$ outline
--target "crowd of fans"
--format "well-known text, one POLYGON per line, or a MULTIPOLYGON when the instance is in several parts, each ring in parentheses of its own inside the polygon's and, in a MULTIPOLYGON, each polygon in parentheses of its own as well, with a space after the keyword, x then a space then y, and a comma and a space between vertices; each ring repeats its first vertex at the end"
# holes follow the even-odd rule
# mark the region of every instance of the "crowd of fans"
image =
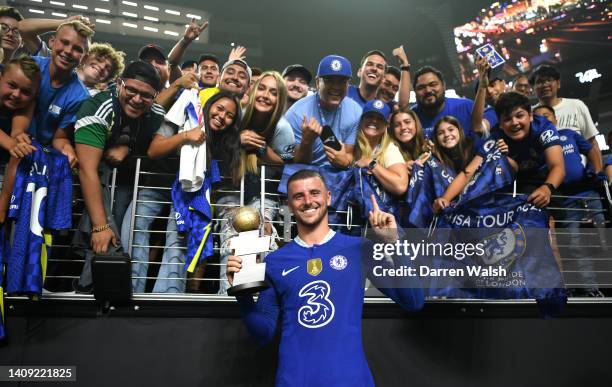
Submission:
MULTIPOLYGON (((107 43, 92 43, 95 27, 86 17, 73 16, 63 20, 25 19, 14 8, 0 7, 2 66, 0 84, 0 140, 4 181, 0 201, 0 223, 10 223, 7 215, 19 162, 38 150, 34 143, 60 151, 77 172, 86 209, 72 243, 86 261, 75 290, 89 293, 93 285, 91 262, 95 254, 122 254, 133 232, 133 291, 144 293, 150 254, 150 232, 156 217, 167 217, 165 248, 153 292, 186 292, 186 259, 202 253, 178 233, 180 227, 177 207, 167 212, 166 202, 175 202, 175 191, 198 192, 214 182, 210 202, 215 206, 220 236, 221 264, 231 253, 226 241, 236 233, 230 220, 239 202, 263 209, 265 233, 277 233, 271 222, 278 218, 279 199, 261 199, 259 166, 265 164, 271 177, 280 177, 284 164, 305 164, 334 170, 361 169, 374 179, 378 196, 402 202, 415 168, 431 160, 456 176, 443 194, 430 204, 435 213, 447 208, 473 177, 483 158, 483 142, 491 137, 510 161, 522 191, 529 194, 528 200, 538 207, 546 207, 555 193, 595 192, 599 181, 612 181, 612 165, 606 168, 594 137, 599 133, 584 102, 559 96, 559 70, 545 65, 515 80, 510 91, 504 78, 491 73, 485 60, 477 60, 479 83, 475 100, 446 97, 444 74, 429 65, 414 71, 402 45, 392 52, 399 66, 395 67, 381 50, 368 51, 361 60, 356 73, 358 85, 350 85, 354 69, 349 60, 335 54, 322 58, 314 75, 301 64, 288 65, 282 72, 250 68, 245 47, 234 47, 226 61, 206 52, 196 60, 182 58, 187 48, 209 24, 192 21, 181 38, 168 54, 153 43, 141 48, 136 61, 125 63, 124 54, 107 43), (140 177, 136 201, 132 203, 137 158, 142 158, 141 169, 151 173, 140 177), (208 175, 218 166, 223 179, 218 183, 208 175), (111 203, 110 187, 113 167, 115 192, 111 203), (416 104, 409 106, 410 91, 415 90, 416 104), (40 35, 53 30, 48 42, 41 41, 40 35), (532 89, 539 102, 533 108, 530 101, 532 89), (579 154, 585 155, 589 162, 584 164, 579 154), (193 177, 182 176, 195 169, 193 177)), ((566 207, 586 205, 595 210, 603 208, 600 200, 576 200, 566 207)), ((594 285, 583 290, 589 295, 601 295, 592 277, 584 279, 594 285)), ((222 265, 219 293, 224 295, 228 287, 222 265)), ((604 228, 601 211, 593 223, 604 228)), ((274 184, 265 190, 276 191, 274 184)))

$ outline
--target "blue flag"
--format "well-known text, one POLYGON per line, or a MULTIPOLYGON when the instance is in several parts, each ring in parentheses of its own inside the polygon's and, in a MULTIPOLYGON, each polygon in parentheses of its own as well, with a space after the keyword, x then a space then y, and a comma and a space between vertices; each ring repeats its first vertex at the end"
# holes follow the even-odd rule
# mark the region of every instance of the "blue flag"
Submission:
POLYGON ((434 217, 432 206, 433 201, 438 197, 442 196, 456 175, 452 169, 442 164, 433 154, 422 166, 416 163, 413 166, 412 175, 409 184, 405 199, 409 208, 408 215, 401 220, 402 226, 409 227, 426 228, 430 226, 434 217))
POLYGON ((500 191, 512 177, 507 159, 494 151, 484 161, 476 175, 476 181, 466 187, 457 204, 445 210, 437 222, 437 227, 457 230, 464 229, 460 239, 480 242, 484 244, 485 254, 477 255, 473 254, 464 259, 435 263, 443 266, 456 267, 478 266, 483 268, 502 267, 509 273, 505 276, 480 277, 476 280, 474 288, 450 289, 443 289, 447 295, 480 298, 504 298, 508 299, 533 298, 537 300, 545 315, 554 315, 560 311, 566 300, 561 273, 552 251, 548 231, 548 212, 527 202, 527 195, 514 196, 500 191))

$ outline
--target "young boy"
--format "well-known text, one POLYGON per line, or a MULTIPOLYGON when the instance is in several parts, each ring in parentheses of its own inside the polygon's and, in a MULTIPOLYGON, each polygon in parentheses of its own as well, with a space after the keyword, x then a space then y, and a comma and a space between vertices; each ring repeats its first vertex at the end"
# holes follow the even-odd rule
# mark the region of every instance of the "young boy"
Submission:
MULTIPOLYGON (((35 150, 30 141, 29 137, 25 134, 33 115, 36 97, 38 93, 41 74, 38 66, 34 60, 26 56, 10 60, 0 71, 0 178, 3 186, 12 187, 12 181, 15 175, 18 159, 26 156, 35 150), (10 167, 5 175, 5 169, 12 155, 14 161, 9 164, 10 167)), ((7 188, 0 195, 0 223, 4 222, 11 194, 7 188)))

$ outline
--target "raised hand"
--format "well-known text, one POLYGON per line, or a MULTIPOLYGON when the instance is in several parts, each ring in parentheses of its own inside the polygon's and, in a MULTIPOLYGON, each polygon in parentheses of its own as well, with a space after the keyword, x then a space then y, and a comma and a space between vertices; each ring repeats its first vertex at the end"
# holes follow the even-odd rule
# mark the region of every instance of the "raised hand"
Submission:
POLYGON ((209 26, 209 22, 205 20, 200 24, 195 20, 197 19, 192 18, 190 24, 186 28, 184 35, 184 39, 191 42, 200 36, 203 31, 209 26))
POLYGON ((488 74, 489 76, 489 71, 491 67, 486 58, 481 57, 477 57, 475 62, 479 75, 479 85, 483 85, 480 87, 485 87, 488 85, 489 81, 488 74))
POLYGON ((373 193, 370 198, 373 210, 369 212, 368 217, 371 228, 375 235, 380 239, 390 242, 396 241, 398 238, 398 233, 396 221, 392 214, 381 211, 373 193))
POLYGON ((246 57, 246 48, 240 45, 233 48, 232 49, 228 57, 228 61, 238 60, 236 59, 244 60, 246 57))
POLYGON ((393 49, 392 53, 394 57, 396 57, 398 61, 399 61, 401 66, 408 66, 409 62, 407 56, 403 47, 403 45, 400 45, 400 46, 394 49, 393 49))

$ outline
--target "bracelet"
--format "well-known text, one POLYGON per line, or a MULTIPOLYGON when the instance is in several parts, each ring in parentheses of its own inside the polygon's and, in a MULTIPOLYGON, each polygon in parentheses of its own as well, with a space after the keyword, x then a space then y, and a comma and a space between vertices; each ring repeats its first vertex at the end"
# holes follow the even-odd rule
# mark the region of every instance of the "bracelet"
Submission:
POLYGON ((100 232, 105 231, 111 228, 110 224, 106 223, 108 224, 102 225, 104 226, 93 227, 91 231, 92 233, 96 233, 100 232))
POLYGON ((551 193, 552 196, 555 193, 556 189, 556 188, 553 184, 549 183, 544 183, 543 185, 547 187, 551 193))
POLYGON ((402 71, 406 71, 410 72, 411 70, 411 65, 409 64, 401 66, 400 65, 400 70, 402 71))

